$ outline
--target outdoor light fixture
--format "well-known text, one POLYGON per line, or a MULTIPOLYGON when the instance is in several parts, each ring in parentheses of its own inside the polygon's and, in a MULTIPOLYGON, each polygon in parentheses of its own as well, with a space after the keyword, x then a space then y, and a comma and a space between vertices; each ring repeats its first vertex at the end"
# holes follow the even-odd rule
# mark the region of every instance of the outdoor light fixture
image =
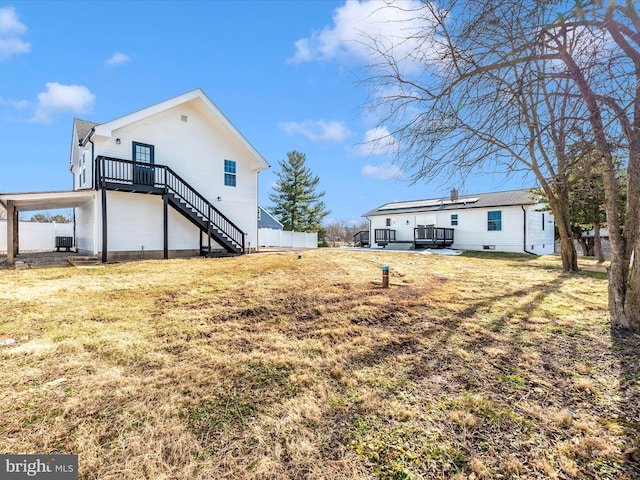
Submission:
POLYGON ((119 144, 117 145, 121 144, 121 140, 120 138, 116 138, 116 144, 119 144))
POLYGON ((221 201, 222 199, 221 195, 220 197, 219 195, 217 198, 218 201, 221 201))

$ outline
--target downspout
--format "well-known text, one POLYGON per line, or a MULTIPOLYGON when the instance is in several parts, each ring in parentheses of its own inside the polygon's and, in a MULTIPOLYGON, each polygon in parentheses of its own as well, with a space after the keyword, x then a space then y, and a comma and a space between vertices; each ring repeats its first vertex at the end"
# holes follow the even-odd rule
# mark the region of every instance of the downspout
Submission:
POLYGON ((92 184, 93 189, 97 189, 98 181, 97 173, 98 173, 97 165, 97 161, 94 157, 95 153, 95 145, 92 139, 92 137, 95 132, 95 128, 92 128, 88 136, 87 137, 87 141, 91 143, 91 159, 93 166, 93 173, 92 178, 93 186, 92 184))
POLYGON ((524 205, 520 205, 523 211, 523 251, 528 254, 537 256, 537 254, 533 252, 528 251, 527 248, 527 219, 526 210, 524 205))
MULTIPOLYGON (((106 216, 107 212, 106 207, 106 190, 104 186, 102 186, 101 206, 102 220, 102 243, 101 252, 102 250, 101 260, 103 263, 107 263, 107 227, 106 216)), ((93 189, 97 191, 100 183, 99 180, 99 175, 98 162, 95 156, 95 145, 91 137, 95 134, 95 128, 94 126, 82 142, 80 146, 85 146, 87 142, 91 143, 91 159, 93 166, 92 184, 93 189)))
MULTIPOLYGON (((80 141, 80 146, 84 147, 88 141, 91 143, 91 150, 92 176, 92 189, 97 190, 98 183, 97 178, 97 163, 94 158, 95 154, 95 145, 92 139, 92 137, 95 132, 95 126, 84 139, 80 141)), ((73 233, 75 242, 76 236, 76 211, 74 207, 74 229, 73 233)), ((94 227, 94 250, 95 248, 95 229, 94 227)), ((77 251, 77 243, 76 245, 76 253, 77 251)), ((75 184, 74 187, 75 190, 75 184)))

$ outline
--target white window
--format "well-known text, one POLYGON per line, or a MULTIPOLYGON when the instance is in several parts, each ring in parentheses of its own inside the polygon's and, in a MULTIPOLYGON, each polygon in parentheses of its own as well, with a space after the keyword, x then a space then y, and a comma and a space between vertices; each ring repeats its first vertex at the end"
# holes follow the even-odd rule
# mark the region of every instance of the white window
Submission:
POLYGON ((86 151, 82 151, 82 157, 80 163, 80 165, 79 186, 81 187, 85 186, 86 180, 86 151))
POLYGON ((224 163, 224 185, 229 186, 236 187, 236 162, 231 160, 226 160, 225 158, 224 163))
POLYGON ((487 214, 487 227, 488 231, 502 231, 502 218, 501 211, 489 211, 487 214))

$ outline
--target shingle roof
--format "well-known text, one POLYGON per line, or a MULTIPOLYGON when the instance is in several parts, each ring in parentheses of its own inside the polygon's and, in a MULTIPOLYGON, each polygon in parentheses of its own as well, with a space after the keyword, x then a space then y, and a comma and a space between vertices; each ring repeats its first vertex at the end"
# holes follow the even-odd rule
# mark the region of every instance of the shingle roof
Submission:
POLYGON ((393 202, 385 204, 362 215, 364 217, 378 215, 425 212, 445 210, 452 210, 520 205, 529 205, 537 203, 530 189, 524 189, 499 192, 459 196, 457 200, 453 201, 449 197, 399 202, 393 202))
POLYGON ((77 133, 78 137, 77 141, 82 141, 91 131, 95 126, 100 125, 97 123, 79 119, 74 117, 74 127, 77 133))

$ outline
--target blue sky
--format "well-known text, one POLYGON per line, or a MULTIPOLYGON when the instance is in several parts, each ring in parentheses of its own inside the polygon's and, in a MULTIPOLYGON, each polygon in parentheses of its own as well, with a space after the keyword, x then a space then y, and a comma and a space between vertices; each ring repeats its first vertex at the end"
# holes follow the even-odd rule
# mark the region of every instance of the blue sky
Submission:
POLYGON ((361 221, 361 214, 389 201, 439 197, 457 186, 462 194, 532 187, 532 181, 477 174, 461 186, 458 179, 443 179, 411 185, 388 151, 373 148, 367 140, 381 136, 377 119, 363 109, 369 99, 365 84, 367 57, 360 41, 363 31, 392 35, 396 23, 384 17, 382 0, 352 1, 311 0, 165 1, 29 1, 0 2, 0 192, 46 191, 71 189, 72 179, 68 169, 72 122, 75 117, 102 123, 200 87, 271 164, 271 170, 260 173, 260 202, 268 207, 278 165, 291 149, 305 153, 308 167, 320 178, 320 188, 326 192, 325 202, 332 213, 326 220, 361 221))

